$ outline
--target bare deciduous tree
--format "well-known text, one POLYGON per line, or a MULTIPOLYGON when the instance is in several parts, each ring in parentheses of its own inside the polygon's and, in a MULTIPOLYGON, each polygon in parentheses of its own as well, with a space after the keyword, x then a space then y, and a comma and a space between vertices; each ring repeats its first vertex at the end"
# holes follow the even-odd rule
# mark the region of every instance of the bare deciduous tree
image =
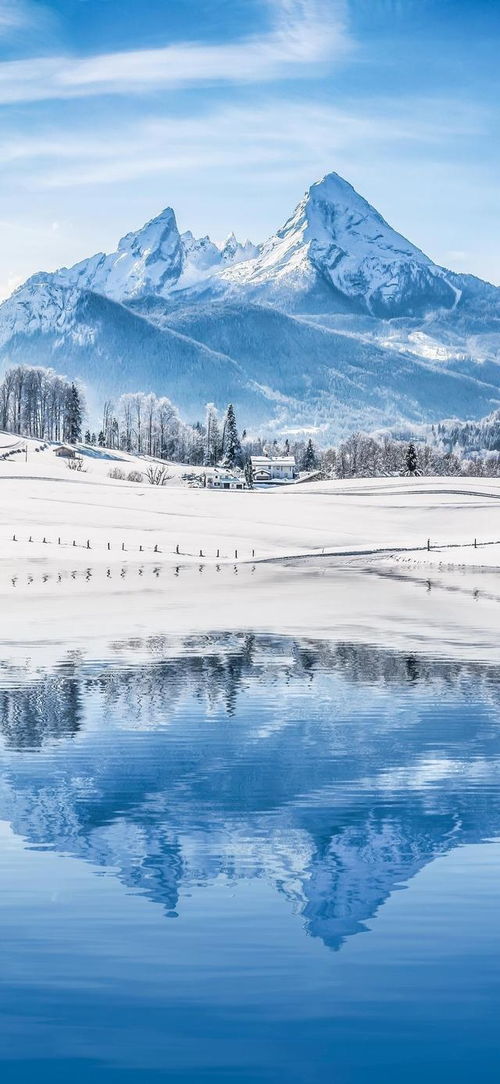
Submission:
POLYGON ((164 486, 171 476, 168 472, 166 466, 160 465, 150 464, 146 470, 145 475, 149 484, 156 486, 164 486))

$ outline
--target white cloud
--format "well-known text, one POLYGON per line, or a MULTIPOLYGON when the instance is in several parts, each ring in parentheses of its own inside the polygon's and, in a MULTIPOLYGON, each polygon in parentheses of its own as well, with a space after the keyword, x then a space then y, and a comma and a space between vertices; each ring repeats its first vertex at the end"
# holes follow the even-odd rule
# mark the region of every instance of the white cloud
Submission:
POLYGON ((33 3, 28 0, 0 0, 0 40, 15 38, 29 31, 45 28, 53 22, 53 17, 45 7, 38 3, 33 3))
POLYGON ((278 79, 291 74, 317 74, 317 65, 330 62, 345 54, 350 46, 344 15, 344 0, 275 0, 269 5, 272 15, 272 25, 268 33, 248 36, 237 41, 213 44, 191 41, 172 44, 159 48, 107 53, 85 58, 57 56, 8 61, 0 65, 0 103, 82 97, 93 95, 142 93, 152 89, 214 84, 248 84, 278 79))
POLYGON ((17 182, 28 187, 51 188, 123 182, 151 175, 234 167, 269 170, 304 165, 313 173, 333 167, 340 153, 378 147, 425 145, 441 147, 445 141, 480 131, 485 119, 476 109, 467 115, 452 103, 412 101, 391 107, 388 103, 357 103, 350 108, 285 100, 260 105, 229 107, 190 117, 148 118, 136 123, 89 131, 66 130, 33 136, 10 136, 0 148, 4 169, 19 174, 17 182))
POLYGON ((31 24, 33 13, 32 6, 18 0, 1 0, 0 5, 0 37, 7 37, 31 24))

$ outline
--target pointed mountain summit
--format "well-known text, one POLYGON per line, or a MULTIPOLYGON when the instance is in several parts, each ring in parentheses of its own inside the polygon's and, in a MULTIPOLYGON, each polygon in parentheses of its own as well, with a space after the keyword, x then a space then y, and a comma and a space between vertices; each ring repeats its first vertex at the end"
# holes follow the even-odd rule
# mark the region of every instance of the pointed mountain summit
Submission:
POLYGON ((259 253, 259 247, 255 245, 248 239, 243 243, 239 242, 233 231, 227 238, 222 248, 221 253, 222 263, 228 265, 250 260, 256 258, 259 253))
POLYGON ((240 288, 245 286, 254 295, 288 309, 308 311, 343 310, 368 313, 375 316, 420 315, 431 309, 455 307, 459 293, 447 280, 445 271, 437 266, 417 248, 390 227, 380 214, 347 182, 336 173, 331 173, 310 187, 290 218, 263 246, 257 259, 225 274, 226 282, 240 288))
POLYGON ((125 301, 146 294, 156 294, 169 289, 178 280, 182 270, 184 257, 182 244, 173 209, 168 207, 140 229, 127 234, 120 240, 116 251, 108 255, 101 253, 68 269, 64 268, 56 272, 51 277, 58 285, 76 287, 102 294, 114 300, 125 301))

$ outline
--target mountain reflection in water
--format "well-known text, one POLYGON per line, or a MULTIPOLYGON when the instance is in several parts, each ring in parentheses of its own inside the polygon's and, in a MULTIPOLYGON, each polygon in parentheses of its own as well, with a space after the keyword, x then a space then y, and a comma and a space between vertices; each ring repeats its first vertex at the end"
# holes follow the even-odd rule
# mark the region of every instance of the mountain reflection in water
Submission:
POLYGON ((336 644, 241 634, 187 639, 172 646, 167 639, 116 645, 116 664, 93 665, 74 656, 49 673, 5 667, 0 671, 0 710, 2 749, 0 815, 27 844, 88 861, 161 906, 169 917, 182 914, 182 894, 200 892, 222 875, 232 883, 263 878, 300 914, 306 932, 334 950, 363 929, 390 895, 434 859, 458 846, 500 836, 500 673, 498 668, 408 656, 347 643, 336 644))

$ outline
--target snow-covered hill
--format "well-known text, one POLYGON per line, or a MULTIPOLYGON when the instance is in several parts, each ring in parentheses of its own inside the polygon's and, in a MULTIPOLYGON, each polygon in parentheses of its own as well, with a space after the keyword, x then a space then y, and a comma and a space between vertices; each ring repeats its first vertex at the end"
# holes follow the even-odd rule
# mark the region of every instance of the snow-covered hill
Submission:
POLYGON ((245 422, 278 428, 317 427, 327 435, 373 425, 433 421, 445 416, 480 418, 500 404, 500 290, 479 280, 445 271, 399 234, 345 181, 333 172, 310 188, 286 223, 264 245, 241 244, 232 233, 224 245, 179 230, 173 210, 168 208, 138 231, 125 235, 112 255, 99 254, 68 269, 34 275, 0 307, 0 367, 19 361, 52 366, 87 383, 96 396, 140 389, 169 394, 186 413, 199 413, 208 399, 222 405, 231 399, 245 411, 245 422))

